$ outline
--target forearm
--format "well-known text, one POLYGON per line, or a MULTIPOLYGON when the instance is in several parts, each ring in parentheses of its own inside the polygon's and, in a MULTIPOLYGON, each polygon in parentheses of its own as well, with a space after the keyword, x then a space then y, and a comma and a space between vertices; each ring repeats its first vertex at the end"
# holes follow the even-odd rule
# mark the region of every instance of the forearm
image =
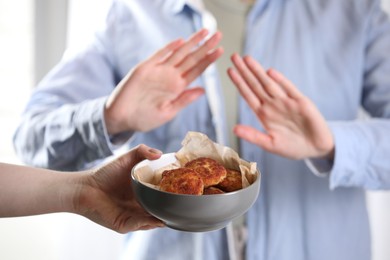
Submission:
POLYGON ((60 212, 74 212, 74 199, 80 187, 78 184, 80 173, 64 173, 55 171, 8 164, 0 163, 0 217, 5 217, 24 216, 60 212))

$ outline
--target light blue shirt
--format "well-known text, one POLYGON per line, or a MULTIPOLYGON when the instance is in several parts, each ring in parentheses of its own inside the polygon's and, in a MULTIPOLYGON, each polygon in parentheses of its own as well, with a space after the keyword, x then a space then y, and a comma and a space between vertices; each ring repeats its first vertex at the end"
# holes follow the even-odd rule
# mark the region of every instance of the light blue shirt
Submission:
MULTIPOLYGON (((325 178, 315 174, 324 163, 291 160, 270 154, 247 142, 241 142, 241 158, 257 162, 263 175, 259 199, 248 212, 247 221, 249 234, 246 252, 247 259, 325 259, 370 259, 370 234, 365 199, 365 189, 389 189, 390 184, 390 24, 378 0, 259 0, 248 14, 245 43, 245 54, 251 55, 265 66, 278 69, 315 103, 327 120, 335 138, 336 150, 334 162, 325 166, 325 178), (357 119, 361 106, 373 118, 366 120, 357 119)), ((16 152, 27 164, 65 170, 83 169, 113 154, 115 143, 131 138, 127 143, 130 147, 144 142, 165 152, 177 151, 187 131, 199 131, 221 142, 223 133, 215 129, 223 127, 224 114, 214 112, 222 109, 221 91, 216 70, 211 69, 193 84, 205 86, 207 95, 186 108, 172 121, 154 131, 110 137, 106 132, 102 114, 105 100, 120 80, 134 66, 171 40, 181 37, 186 38, 206 24, 201 11, 195 4, 187 5, 184 0, 130 0, 125 2, 115 1, 108 15, 106 27, 100 29, 92 43, 84 49, 69 52, 41 83, 30 99, 14 138, 16 152)), ((144 232, 135 232, 129 236, 129 244, 123 259, 228 259, 228 253, 225 230, 198 234, 186 233, 165 228, 144 232)), ((240 100, 239 114, 240 122, 263 129, 244 101, 240 100)))

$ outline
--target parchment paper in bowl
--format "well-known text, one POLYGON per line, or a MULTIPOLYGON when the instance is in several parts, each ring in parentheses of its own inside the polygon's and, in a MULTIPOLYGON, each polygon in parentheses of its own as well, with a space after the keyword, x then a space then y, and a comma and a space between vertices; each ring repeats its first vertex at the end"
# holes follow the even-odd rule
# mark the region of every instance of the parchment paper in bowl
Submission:
MULTIPOLYGON (((201 157, 207 157, 215 160, 219 162, 227 168, 231 169, 240 170, 242 174, 242 182, 243 188, 245 188, 255 181, 256 175, 258 171, 256 162, 248 162, 240 158, 236 151, 230 148, 214 142, 208 138, 205 134, 197 132, 188 132, 183 141, 182 142, 182 147, 175 155, 176 158, 169 162, 161 162, 161 167, 156 168, 147 164, 137 169, 134 174, 136 179, 148 186, 159 189, 158 183, 160 182, 162 173, 164 170, 182 167, 189 161, 201 157)), ((259 177, 261 176, 259 171, 259 177)))

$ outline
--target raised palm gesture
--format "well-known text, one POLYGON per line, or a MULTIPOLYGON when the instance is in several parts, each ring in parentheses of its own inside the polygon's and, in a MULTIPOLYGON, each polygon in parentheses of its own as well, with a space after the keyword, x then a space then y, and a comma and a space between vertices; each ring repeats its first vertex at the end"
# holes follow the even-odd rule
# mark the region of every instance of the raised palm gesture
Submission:
POLYGON ((266 70, 252 58, 248 56, 243 58, 234 53, 232 60, 235 68, 229 68, 227 72, 241 94, 260 121, 265 131, 263 132, 250 126, 242 125, 237 125, 234 130, 237 136, 257 145, 265 150, 278 155, 293 159, 316 158, 333 158, 334 148, 334 142, 332 134, 325 120, 312 101, 305 96, 288 80, 280 73, 273 69, 266 70))
POLYGON ((222 48, 216 48, 222 37, 221 32, 217 32, 202 44, 208 34, 208 30, 202 29, 186 41, 179 39, 172 42, 133 69, 119 84, 109 98, 106 104, 105 111, 105 118, 107 129, 110 135, 126 131, 147 131, 162 125, 172 119, 181 110, 204 93, 204 89, 200 87, 188 88, 188 85, 197 77, 212 63, 221 56, 223 52, 222 48))

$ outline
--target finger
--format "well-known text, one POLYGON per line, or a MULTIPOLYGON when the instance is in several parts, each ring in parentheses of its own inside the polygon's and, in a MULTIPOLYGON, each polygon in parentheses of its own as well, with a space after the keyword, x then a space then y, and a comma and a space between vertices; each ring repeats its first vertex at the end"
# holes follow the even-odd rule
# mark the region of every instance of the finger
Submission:
POLYGON ((258 112, 261 107, 261 100, 258 99, 254 94, 252 90, 238 72, 233 68, 229 68, 227 72, 230 78, 234 84, 237 88, 240 94, 246 101, 252 110, 256 113, 258 112))
POLYGON ((214 49, 219 43, 223 35, 219 32, 217 32, 209 39, 197 49, 193 51, 186 57, 184 59, 181 63, 177 66, 180 71, 185 72, 192 68, 192 67, 197 65, 200 61, 204 59, 210 51, 214 49))
POLYGON ((140 144, 135 148, 136 154, 136 156, 140 158, 141 160, 146 159, 152 160, 157 159, 161 157, 162 153, 160 150, 153 148, 150 147, 144 144, 140 144))
POLYGON ((272 140, 270 136, 252 127, 243 125, 236 125, 233 130, 234 134, 238 136, 238 137, 256 145, 268 151, 270 151, 272 146, 272 140))
POLYGON ((243 79, 246 83, 251 89, 252 91, 261 102, 262 103, 270 98, 266 91, 263 88, 262 84, 248 67, 248 66, 241 57, 237 54, 233 54, 231 58, 232 61, 235 67, 243 79))
POLYGON ((203 29, 196 33, 187 41, 179 48, 172 53, 172 55, 165 61, 169 64, 175 66, 182 62, 183 59, 192 51, 194 47, 200 43, 207 35, 209 30, 203 29))
POLYGON ((200 60, 197 64, 183 74, 184 79, 186 80, 187 84, 189 84, 204 72, 204 71, 207 67, 218 59, 223 53, 223 48, 217 48, 217 49, 207 55, 204 59, 200 60))
POLYGON ((148 230, 156 228, 161 228, 166 226, 165 224, 161 222, 163 224, 157 223, 159 224, 146 224, 141 226, 136 230, 148 230))
POLYGON ((163 61, 167 58, 168 58, 170 54, 184 44, 184 40, 182 39, 178 39, 169 43, 164 47, 151 56, 150 61, 153 62, 159 62, 163 61))
POLYGON ((123 163, 124 167, 128 168, 129 169, 133 168, 137 163, 145 159, 154 160, 160 158, 162 154, 162 152, 156 149, 152 148, 149 147, 143 144, 141 144, 136 147, 120 157, 119 160, 123 163))
POLYGON ((261 65, 255 60, 251 57, 247 56, 243 58, 243 59, 246 64, 251 71, 255 76, 269 96, 274 98, 279 97, 285 97, 286 95, 282 88, 272 80, 261 65))
POLYGON ((279 72, 274 69, 269 69, 267 73, 271 78, 283 88, 287 95, 293 98, 298 98, 303 95, 302 94, 295 86, 295 85, 286 78, 285 78, 283 74, 279 72))
POLYGON ((129 218, 119 232, 121 233, 125 233, 133 231, 142 230, 147 230, 159 227, 165 227, 165 224, 160 220, 152 216, 139 216, 137 217, 129 218))
POLYGON ((173 110, 178 111, 179 111, 197 99, 205 93, 205 91, 203 88, 199 87, 193 87, 195 88, 191 88, 184 91, 174 100, 171 103, 173 110))

